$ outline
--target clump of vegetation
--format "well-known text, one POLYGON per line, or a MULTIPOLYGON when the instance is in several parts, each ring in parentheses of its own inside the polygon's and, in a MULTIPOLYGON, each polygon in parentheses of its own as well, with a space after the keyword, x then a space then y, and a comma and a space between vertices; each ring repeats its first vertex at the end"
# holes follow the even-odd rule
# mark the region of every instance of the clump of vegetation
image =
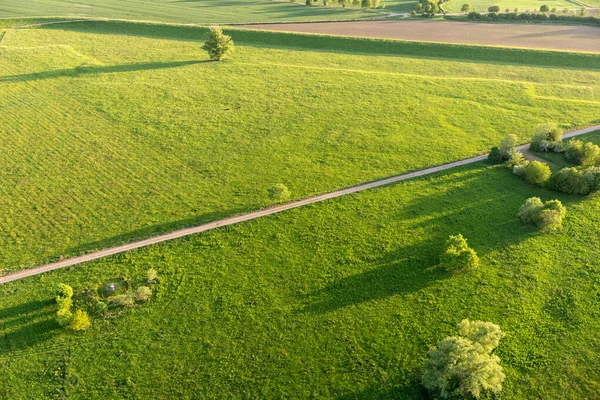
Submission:
POLYGON ((81 331, 85 330, 91 326, 91 323, 87 312, 78 309, 73 314, 71 319, 67 327, 72 330, 81 331))
POLYGON ((290 191, 285 185, 281 184, 276 184, 268 190, 270 199, 275 202, 280 202, 278 203, 284 202, 290 199, 291 195, 290 191))
POLYGON ((469 247, 465 238, 461 234, 454 236, 450 236, 446 243, 446 250, 440 257, 440 265, 450 272, 465 271, 476 269, 479 265, 479 259, 475 251, 469 247))
POLYGON ((584 169, 571 168, 564 168, 553 174, 551 181, 551 187, 555 190, 571 194, 587 194, 600 189, 600 167, 591 167, 584 169))
POLYGON ((451 336, 444 339, 428 352, 428 356, 423 363, 422 385, 435 396, 445 399, 469 398, 480 399, 491 395, 496 397, 502 390, 502 384, 505 378, 498 355, 492 354, 504 335, 499 326, 489 322, 464 320, 456 326, 460 336, 451 336))
POLYGON ((545 163, 538 161, 534 161, 526 163, 523 169, 523 177, 528 183, 536 185, 542 187, 546 187, 552 175, 552 172, 549 166, 545 163))
POLYGON ((149 269, 148 269, 146 273, 148 282, 150 283, 154 283, 158 277, 158 273, 155 269, 151 268, 149 269))
POLYGON ((414 11, 426 17, 431 17, 442 12, 441 8, 439 6, 438 2, 433 0, 420 0, 417 4, 414 11))
POLYGON ((149 287, 145 286, 141 286, 137 288, 135 293, 134 298, 137 301, 144 302, 149 300, 152 295, 152 291, 149 287))
POLYGON ((544 5, 540 6, 540 12, 548 12, 550 9, 548 5, 544 5))
POLYGON ((79 331, 87 329, 91 324, 88 314, 85 311, 77 310, 73 313, 71 312, 73 291, 72 287, 68 285, 60 283, 57 286, 55 293, 55 298, 58 308, 56 319, 57 323, 62 327, 66 327, 70 329, 79 331))
POLYGON ((471 4, 465 3, 467 4, 463 4, 461 8, 461 12, 463 12, 468 13, 471 9, 472 8, 471 4))
POLYGON ((496 13, 500 12, 500 6, 494 5, 496 6, 492 6, 488 7, 488 12, 492 13, 496 13))
POLYGON ((563 130, 553 123, 546 123, 538 126, 533 135, 529 149, 532 151, 551 152, 549 151, 558 152, 562 152, 562 138, 563 130))
POLYGON ((575 164, 585 166, 596 166, 600 165, 600 147, 590 142, 585 142, 575 139, 571 139, 564 147, 564 154, 565 158, 575 164))
POLYGON ((533 197, 526 200, 526 201, 520 208, 518 214, 519 219, 524 223, 530 224, 534 224, 544 232, 553 232, 561 229, 563 220, 567 212, 566 207, 558 200, 551 200, 543 203, 541 199, 537 197, 533 197))
POLYGON ((209 38, 202 47, 202 49, 207 51, 211 59, 215 61, 222 61, 226 57, 231 54, 234 50, 234 43, 230 36, 223 34, 222 29, 217 26, 210 26, 209 29, 209 38))

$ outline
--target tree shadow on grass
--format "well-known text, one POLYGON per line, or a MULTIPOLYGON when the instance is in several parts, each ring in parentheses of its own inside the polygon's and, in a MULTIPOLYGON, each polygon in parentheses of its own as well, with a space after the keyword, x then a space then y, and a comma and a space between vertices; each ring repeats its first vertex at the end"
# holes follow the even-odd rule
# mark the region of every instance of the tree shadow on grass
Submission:
POLYGON ((553 192, 527 184, 507 171, 487 169, 483 164, 460 168, 450 173, 446 172, 436 177, 421 178, 431 183, 415 185, 406 182, 406 190, 418 188, 423 194, 414 197, 413 201, 402 205, 396 213, 390 213, 389 226, 398 231, 424 235, 425 240, 414 239, 409 235, 401 235, 412 242, 407 245, 398 244, 396 249, 383 255, 373 263, 370 269, 340 279, 328 286, 311 293, 304 299, 308 304, 301 312, 328 313, 342 308, 399 294, 416 292, 450 276, 438 266, 439 256, 444 250, 445 243, 449 235, 463 234, 482 259, 486 254, 518 244, 529 238, 540 234, 535 227, 521 224, 516 217, 519 208, 528 197, 538 196, 544 199, 559 198, 567 205, 583 198, 577 198, 558 196, 553 192))
POLYGON ((34 301, 6 308, 0 309, 0 327, 2 334, 0 338, 3 344, 0 348, 0 355, 4 355, 36 346, 50 339, 53 335, 53 331, 59 327, 54 318, 56 307, 52 299, 40 301, 34 301))
POLYGON ((367 271, 340 279, 331 285, 308 295, 308 305, 301 311, 312 313, 326 313, 352 305, 385 298, 402 293, 412 293, 430 285, 436 281, 449 276, 446 272, 436 267, 437 261, 435 255, 431 254, 431 248, 436 244, 429 240, 406 246, 386 254, 377 261, 374 268, 367 271))
POLYGON ((208 62, 210 60, 189 60, 185 61, 161 62, 127 64, 108 66, 82 66, 69 69, 63 69, 16 75, 4 76, 0 77, 0 83, 11 82, 24 82, 59 78, 64 77, 75 77, 89 75, 94 75, 106 73, 119 73, 174 68, 208 62))

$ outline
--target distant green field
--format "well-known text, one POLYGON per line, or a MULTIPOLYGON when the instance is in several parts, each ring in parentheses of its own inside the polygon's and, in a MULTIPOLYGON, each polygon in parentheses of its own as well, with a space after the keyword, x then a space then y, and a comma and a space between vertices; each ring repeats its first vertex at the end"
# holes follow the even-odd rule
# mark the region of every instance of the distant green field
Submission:
POLYGON ((526 142, 534 125, 551 120, 563 125, 598 123, 600 56, 477 47, 396 42, 242 31, 230 31, 238 45, 235 56, 221 63, 208 62, 200 47, 206 32, 201 29, 109 23, 84 23, 27 30, 8 30, 0 46, 0 128, 4 136, 0 144, 0 166, 4 172, 0 195, 0 240, 3 244, 0 266, 13 270, 50 260, 223 217, 269 205, 267 189, 277 183, 285 183, 298 198, 482 153, 508 133, 518 134, 526 142))
POLYGON ((576 9, 581 6, 569 0, 502 0, 498 1, 492 0, 477 0, 473 1, 463 0, 451 0, 443 5, 445 9, 450 12, 460 12, 462 5, 468 2, 472 7, 472 11, 487 12, 488 7, 498 5, 503 13, 507 8, 513 11, 516 7, 521 11, 538 11, 542 5, 547 5, 551 9, 555 7, 560 11, 564 8, 576 9))
POLYGON ((565 196, 527 185, 502 166, 490 167, 480 164, 442 174, 350 196, 84 265, 0 286, 0 397, 8 399, 206 398, 223 399, 251 398, 422 399, 419 384, 420 364, 430 345, 455 331, 454 325, 464 318, 490 320, 500 325, 506 334, 498 350, 506 375, 502 399, 592 399, 600 389, 600 301, 600 235, 600 199, 565 196), (53 320, 52 287, 61 281, 72 285, 78 293, 85 287, 110 284, 119 276, 141 277, 150 266, 158 269, 161 281, 157 294, 149 304, 106 321, 95 317, 92 329, 80 335, 62 331, 53 320), (569 209, 564 229, 560 234, 542 235, 518 222, 514 214, 530 195, 547 199, 560 198, 569 209), (482 258, 478 271, 451 276, 435 267, 447 235, 461 232, 482 258))
POLYGON ((308 7, 301 3, 296 4, 289 2, 265 0, 220 0, 216 1, 202 0, 183 1, 175 0, 90 0, 80 3, 58 0, 3 0, 0 6, 0 18, 44 16, 97 17, 168 22, 197 23, 271 22, 279 21, 343 19, 373 17, 378 13, 364 12, 359 9, 347 9, 327 7, 308 7))

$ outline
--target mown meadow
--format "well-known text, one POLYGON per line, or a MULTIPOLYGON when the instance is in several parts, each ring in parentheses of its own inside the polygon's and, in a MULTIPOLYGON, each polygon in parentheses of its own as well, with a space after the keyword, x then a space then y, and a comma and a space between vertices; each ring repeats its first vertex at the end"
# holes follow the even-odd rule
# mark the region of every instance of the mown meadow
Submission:
POLYGON ((325 7, 308 7, 303 4, 286 1, 258 0, 221 0, 217 1, 201 0, 188 1, 168 0, 155 1, 151 0, 88 0, 84 3, 79 3, 56 0, 31 0, 26 2, 18 0, 3 0, 0 12, 0 18, 45 17, 49 16, 83 18, 106 18, 198 24, 219 23, 239 23, 350 19, 374 17, 381 13, 373 12, 364 12, 359 9, 348 9, 325 7))
POLYGON ((510 132, 526 141, 535 125, 552 120, 567 128, 598 123, 600 55, 357 39, 234 30, 228 31, 237 43, 235 56, 220 63, 210 62, 200 48, 207 31, 198 28, 120 23, 82 23, 7 31, 0 45, 0 126, 4 139, 0 145, 0 165, 4 171, 0 195, 1 267, 12 270, 258 208, 271 204, 266 191, 277 182, 287 185, 294 199, 482 153, 510 132))
POLYGON ((0 398, 311 398, 366 399, 422 398, 419 367, 430 345, 455 332, 455 324, 465 318, 493 321, 507 333, 497 351, 507 376, 502 396, 506 399, 592 399, 599 390, 600 268, 597 261, 600 256, 600 198, 563 195, 526 184, 504 167, 481 163, 429 177, 369 191, 75 267, 0 286, 0 398), (108 318, 94 317, 92 327, 84 333, 71 333, 58 327, 54 319, 53 288, 59 282, 71 284, 77 294, 87 287, 107 285, 122 276, 142 277, 148 268, 156 268, 160 281, 150 302, 108 318), (561 233, 545 235, 516 219, 518 207, 530 196, 561 200, 569 210, 561 233), (450 275, 436 266, 447 236, 461 232, 481 257, 480 267, 475 271, 450 275))

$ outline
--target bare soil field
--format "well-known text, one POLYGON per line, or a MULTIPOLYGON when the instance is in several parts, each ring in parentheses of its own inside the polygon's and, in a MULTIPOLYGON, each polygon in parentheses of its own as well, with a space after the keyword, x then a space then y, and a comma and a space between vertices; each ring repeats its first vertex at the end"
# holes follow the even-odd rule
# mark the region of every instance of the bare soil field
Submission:
POLYGON ((361 37, 382 38, 421 41, 475 44, 543 49, 550 49, 570 51, 600 52, 600 28, 587 26, 506 24, 496 24, 461 22, 416 20, 406 21, 380 21, 276 24, 247 25, 243 28, 265 30, 338 35, 361 37))

